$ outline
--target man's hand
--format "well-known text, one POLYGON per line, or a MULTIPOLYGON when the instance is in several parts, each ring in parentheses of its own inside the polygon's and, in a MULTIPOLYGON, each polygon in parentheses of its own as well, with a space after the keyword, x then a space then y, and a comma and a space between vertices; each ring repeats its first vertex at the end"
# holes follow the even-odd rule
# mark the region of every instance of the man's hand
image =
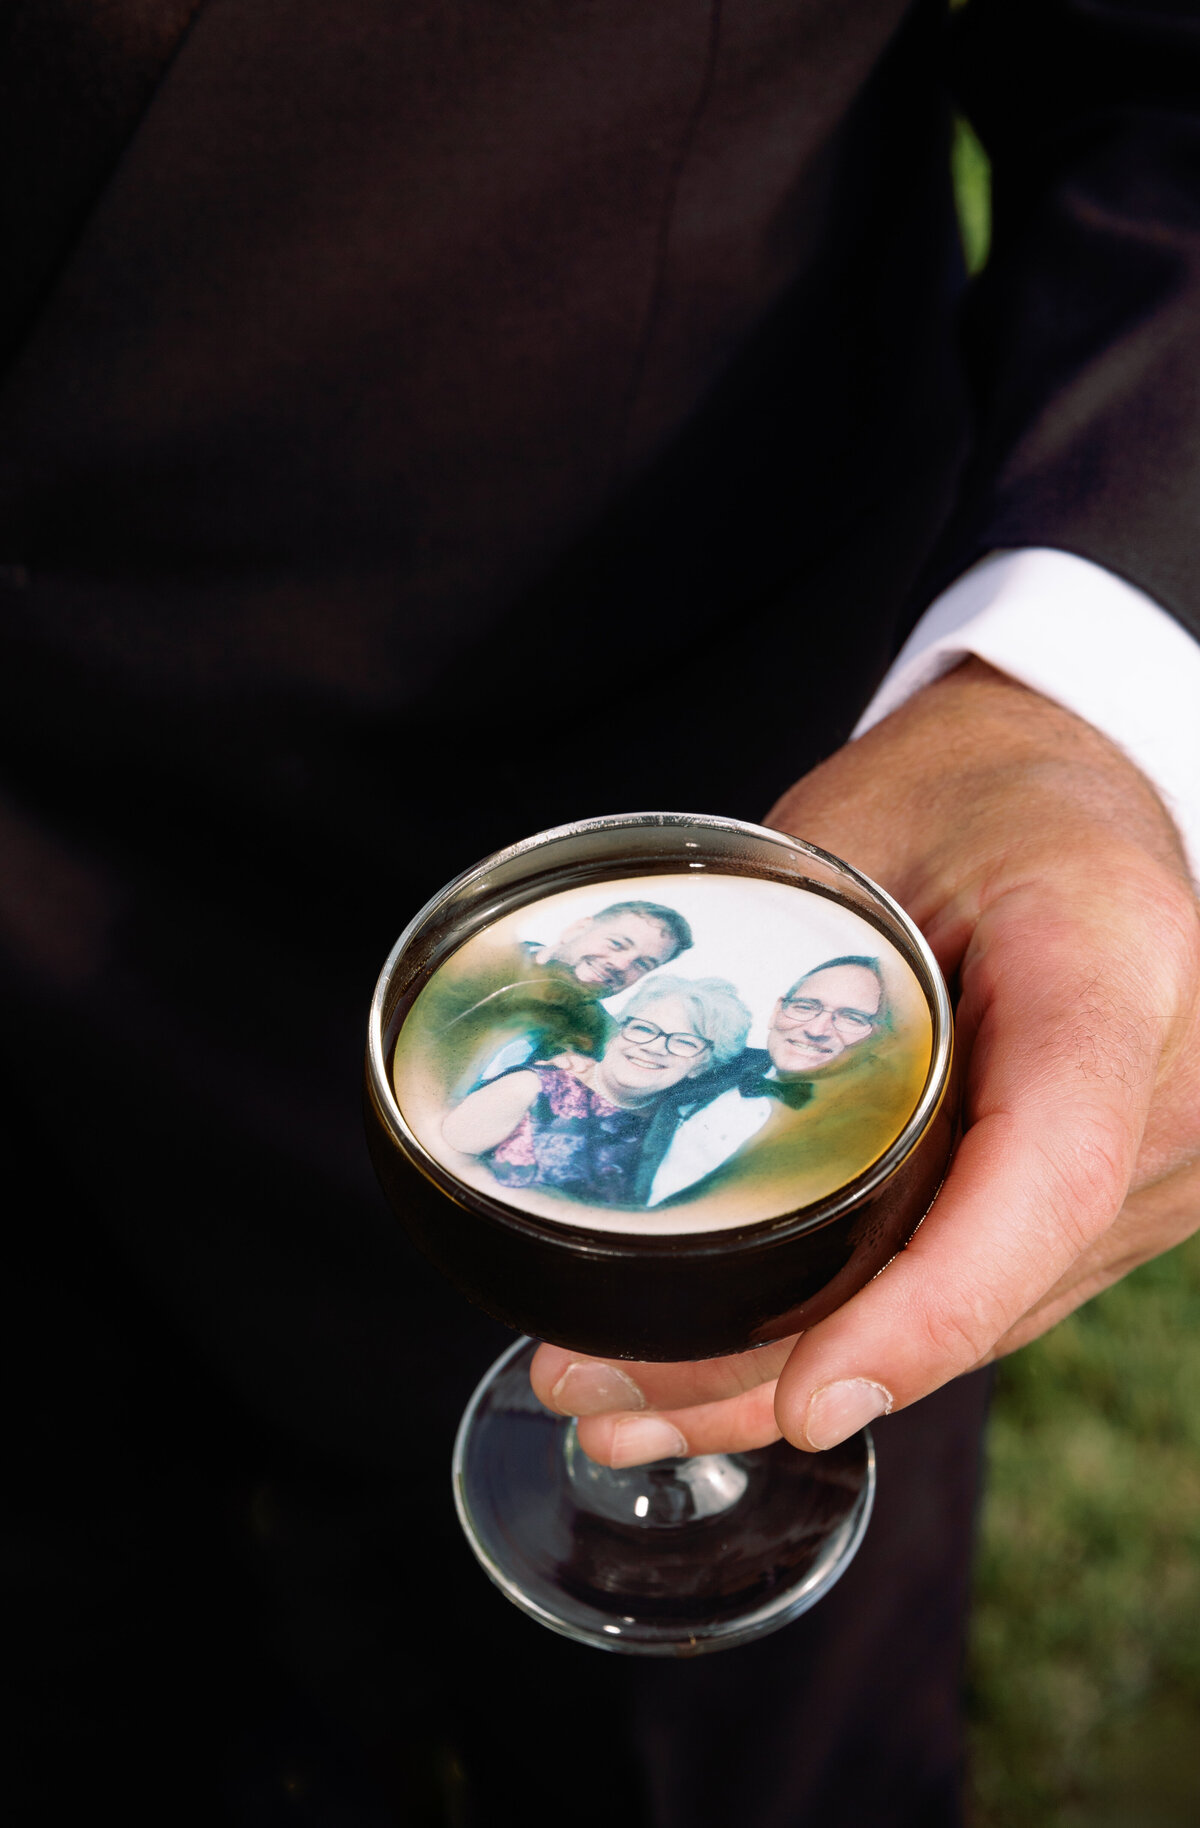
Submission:
POLYGON ((545 1345, 533 1363, 534 1390, 548 1407, 583 1416, 579 1440, 594 1459, 622 1465, 671 1453, 735 1450, 786 1437, 801 1449, 828 1448, 886 1409, 906 1406, 956 1376, 1030 1340, 1098 1291, 1200 1227, 1200 920, 1176 832, 1152 789, 1120 752, 1082 721, 978 662, 968 661, 799 782, 774 808, 767 821, 848 860, 884 886, 920 924, 959 996, 956 1036, 965 1062, 965 1134, 940 1197, 907 1249, 851 1301, 798 1339, 703 1364, 609 1366, 545 1345))

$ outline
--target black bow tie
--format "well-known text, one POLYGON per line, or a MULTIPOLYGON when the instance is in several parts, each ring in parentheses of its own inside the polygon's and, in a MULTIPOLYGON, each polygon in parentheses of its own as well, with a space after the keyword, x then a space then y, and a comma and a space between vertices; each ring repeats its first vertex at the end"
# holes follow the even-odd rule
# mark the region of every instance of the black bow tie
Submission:
POLYGON ((803 1108, 814 1096, 814 1087, 810 1080, 794 1078, 786 1080, 754 1074, 745 1076, 739 1081, 738 1088, 742 1096, 747 1098, 766 1096, 773 1098, 793 1110, 803 1108))

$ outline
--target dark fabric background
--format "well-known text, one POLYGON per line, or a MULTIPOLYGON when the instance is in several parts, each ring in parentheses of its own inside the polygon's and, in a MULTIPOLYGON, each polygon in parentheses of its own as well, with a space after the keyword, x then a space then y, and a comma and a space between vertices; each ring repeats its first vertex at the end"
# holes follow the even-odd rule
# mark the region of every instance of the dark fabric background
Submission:
POLYGON ((400 0, 202 0, 198 6, 64 0, 5 13, 4 366, 0 397, 0 913, 11 1418, 22 1721, 31 1811, 103 1793, 131 1819, 479 1822, 570 1820, 931 1823, 955 1819, 958 1637, 982 1392, 969 1380, 881 1429, 882 1508, 857 1569, 812 1619, 763 1645, 691 1668, 635 1668, 550 1641, 492 1596, 454 1532, 444 1469, 457 1412, 501 1335, 415 1259, 370 1180, 358 1111, 361 1040, 373 977, 399 927, 448 875, 524 832, 577 816, 656 805, 759 817, 781 787, 841 742, 930 585, 1000 540, 1057 544, 1107 562, 1199 627, 1191 547, 1197 464, 1197 27, 1194 8, 972 0, 953 35, 936 6, 892 0, 540 0, 450 7, 400 0), (956 87, 996 156, 996 256, 966 315, 945 153, 956 87))

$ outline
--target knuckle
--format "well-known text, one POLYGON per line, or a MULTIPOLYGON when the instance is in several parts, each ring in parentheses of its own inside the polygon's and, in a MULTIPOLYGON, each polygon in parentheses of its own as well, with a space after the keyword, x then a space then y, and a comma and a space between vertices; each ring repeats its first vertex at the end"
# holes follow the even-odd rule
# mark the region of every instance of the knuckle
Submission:
POLYGON ((951 1365, 957 1372, 970 1369, 985 1359, 1010 1323, 1010 1317, 1002 1311, 999 1302, 985 1291, 970 1292, 959 1290, 952 1300, 924 1308, 919 1317, 922 1344, 928 1348, 931 1357, 940 1366, 951 1365))
POLYGON ((1130 1186, 1134 1154, 1128 1138, 1122 1136, 1111 1118, 1091 1117, 1073 1111, 1066 1113, 1062 1127, 1039 1139, 1038 1149, 1048 1216, 1052 1219, 1057 1232, 1080 1249, 1086 1248, 1121 1209, 1130 1186))
POLYGON ((1153 906, 1160 956, 1188 983, 1194 984, 1200 975, 1200 904, 1191 886, 1172 876, 1168 876, 1154 887, 1153 906))
POLYGON ((1105 981, 1126 1012, 1138 1011, 1152 1045, 1161 1045, 1165 1035, 1175 1024, 1180 1013, 1194 1004, 1200 982, 1200 905, 1190 885, 1172 873, 1158 870, 1150 880, 1139 883, 1137 924, 1123 945, 1109 942, 1105 955, 1105 981))

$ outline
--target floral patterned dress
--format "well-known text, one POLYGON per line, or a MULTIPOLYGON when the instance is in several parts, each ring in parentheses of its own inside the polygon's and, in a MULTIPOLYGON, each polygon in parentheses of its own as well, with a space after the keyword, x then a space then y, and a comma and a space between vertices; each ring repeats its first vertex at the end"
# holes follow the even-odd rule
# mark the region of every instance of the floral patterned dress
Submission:
POLYGON ((592 1090, 565 1069, 539 1063, 531 1068, 539 1078, 539 1093, 516 1129, 483 1158, 500 1184, 515 1187, 547 1187, 599 1206, 635 1204, 634 1185, 642 1147, 653 1114, 652 1109, 633 1111, 618 1107, 592 1090))

